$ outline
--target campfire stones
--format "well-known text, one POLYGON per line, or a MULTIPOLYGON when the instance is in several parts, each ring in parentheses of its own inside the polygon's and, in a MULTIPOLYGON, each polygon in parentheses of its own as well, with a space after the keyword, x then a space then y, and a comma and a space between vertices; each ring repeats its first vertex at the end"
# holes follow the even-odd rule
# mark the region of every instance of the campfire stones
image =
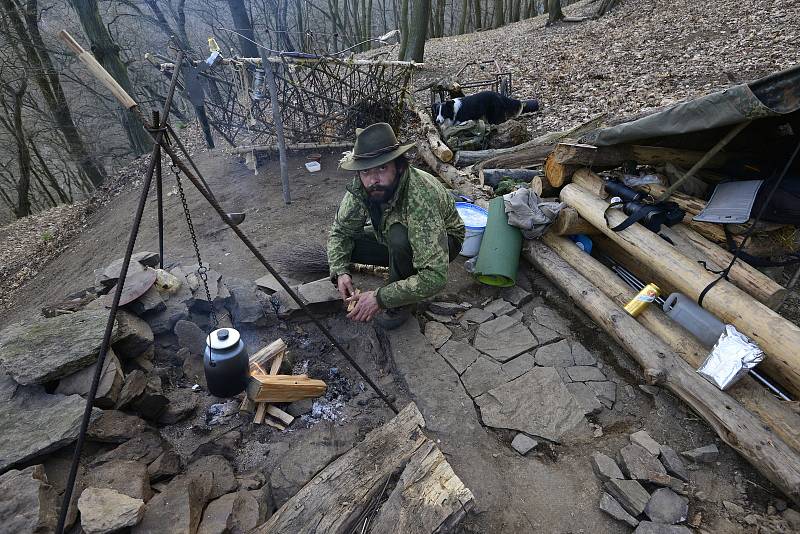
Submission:
POLYGON ((140 499, 146 502, 152 497, 153 492, 150 486, 147 465, 141 462, 126 460, 113 460, 88 468, 80 482, 83 488, 91 487, 112 489, 135 499, 140 499))
POLYGON ((685 521, 688 515, 688 499, 678 495, 668 488, 660 488, 653 493, 646 506, 644 512, 653 522, 660 523, 673 524, 685 521))
POLYGON ((186 348, 194 355, 203 355, 206 347, 206 334, 194 322, 186 320, 180 320, 175 323, 174 332, 178 339, 178 342, 181 347, 186 348))
POLYGON ((142 518, 144 511, 144 501, 140 499, 135 499, 111 489, 97 488, 92 487, 84 490, 78 501, 78 508, 81 514, 81 528, 88 534, 102 534, 115 532, 124 528, 136 525, 142 518))
MULTIPOLYGON (((105 357, 95 398, 94 405, 106 409, 114 408, 124 383, 124 375, 119 361, 110 348, 105 357)), ((66 395, 78 394, 84 397, 88 395, 95 373, 96 363, 77 372, 61 379, 54 393, 66 395)))
POLYGON ((86 436, 95 441, 113 443, 122 443, 146 431, 147 429, 147 423, 142 419, 134 415, 129 415, 117 410, 105 410, 101 415, 90 424, 86 436))
POLYGON ((35 532, 51 532, 55 530, 58 513, 59 500, 56 490, 49 484, 43 465, 34 465, 21 470, 11 470, 0 475, 0 493, 4 497, 0 501, 0 524, 5 531, 10 533, 35 532))
POLYGON ((604 487, 608 493, 618 501, 626 511, 635 517, 641 514, 649 501, 650 497, 649 493, 644 489, 638 481, 632 480, 610 479, 604 483, 604 487))
POLYGON ((112 345, 118 357, 124 360, 132 359, 137 357, 144 353, 147 349, 153 345, 154 339, 154 335, 152 330, 146 321, 135 315, 122 310, 118 310, 116 318, 119 331, 119 339, 112 345))
POLYGON ((652 438, 647 432, 642 430, 630 435, 631 442, 640 446, 647 450, 652 455, 656 457, 660 454, 661 449, 661 445, 652 438))
POLYGON ((669 474, 682 480, 685 482, 689 481, 688 472, 682 461, 676 452, 672 448, 665 446, 661 446, 660 453, 660 459, 666 470, 669 474))

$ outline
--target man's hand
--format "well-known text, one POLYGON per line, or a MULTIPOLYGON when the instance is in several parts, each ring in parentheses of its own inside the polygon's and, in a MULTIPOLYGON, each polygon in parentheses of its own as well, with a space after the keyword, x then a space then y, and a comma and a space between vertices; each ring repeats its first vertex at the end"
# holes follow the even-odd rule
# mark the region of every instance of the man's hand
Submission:
POLYGON ((354 289, 351 276, 347 274, 340 274, 337 279, 337 287, 341 297, 344 303, 347 304, 349 299, 354 293, 354 289))
POLYGON ((376 297, 375 291, 368 291, 352 297, 353 299, 357 299, 355 307, 347 316, 349 318, 356 321, 365 322, 371 321, 381 310, 376 297))

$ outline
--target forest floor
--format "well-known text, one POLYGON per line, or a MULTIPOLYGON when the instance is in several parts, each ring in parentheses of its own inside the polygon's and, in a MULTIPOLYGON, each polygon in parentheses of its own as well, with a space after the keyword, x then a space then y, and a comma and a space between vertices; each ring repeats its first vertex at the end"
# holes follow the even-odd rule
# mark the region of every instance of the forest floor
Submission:
MULTIPOLYGON (((495 56, 512 72, 516 97, 539 97, 543 112, 527 119, 531 132, 563 130, 604 112, 616 115, 635 113, 729 86, 733 79, 750 79, 790 66, 792 44, 800 37, 800 7, 793 1, 720 0, 716 2, 629 0, 601 20, 545 27, 541 17, 494 30, 428 42, 426 67, 415 84, 453 72, 469 59, 495 56)), ((709 427, 668 396, 651 397, 636 386, 644 383, 636 365, 561 294, 533 271, 523 270, 518 284, 533 294, 535 304, 563 317, 569 326, 564 339, 583 342, 599 359, 607 376, 617 384, 618 403, 595 420, 604 432, 600 437, 551 448, 547 454, 523 458, 509 447, 510 435, 483 427, 472 404, 455 406, 458 399, 466 398, 458 376, 436 359, 436 364, 458 387, 446 395, 437 389, 439 382, 415 372, 403 356, 419 349, 419 328, 389 337, 390 351, 367 348, 363 340, 375 336, 371 326, 351 325, 339 311, 325 320, 358 354, 359 362, 382 379, 378 383, 397 397, 397 405, 416 400, 450 462, 476 495, 477 513, 466 521, 466 532, 622 532, 626 529, 597 510, 600 493, 588 459, 598 449, 613 457, 632 432, 645 428, 655 439, 679 451, 717 442, 709 427), (449 423, 434 422, 444 414, 452 416, 449 423)), ((0 325, 37 316, 41 307, 95 283, 93 271, 122 256, 141 185, 141 160, 120 173, 93 202, 58 209, 0 228, 0 325)), ((257 177, 239 160, 223 152, 196 148, 197 162, 225 209, 248 213, 242 227, 268 259, 295 242, 323 244, 349 175, 336 169, 337 154, 325 154, 322 173, 307 174, 302 155, 289 161, 293 203, 283 204, 276 161, 268 162, 257 177)), ((692 512, 703 511, 703 528, 709 531, 744 531, 731 521, 722 501, 738 502, 749 512, 761 514, 777 502, 774 489, 729 448, 722 446, 719 462, 693 471, 692 512)), ((301 452, 287 455, 286 461, 302 461, 316 443, 323 452, 317 458, 335 458, 390 414, 373 396, 366 404, 348 402, 346 418, 285 434, 262 427, 243 429, 239 450, 243 469, 259 462, 271 449, 287 442, 301 452)), ((265 274, 261 266, 195 191, 189 191, 188 200, 203 260, 223 275, 253 280, 265 274)), ((196 263, 175 181, 166 173, 165 265, 196 263)), ((312 325, 294 321, 272 325, 268 335, 292 332, 306 341, 291 348, 329 367, 337 367, 354 384, 360 379, 337 353, 319 349, 325 344, 312 325)), ((473 283, 458 261, 453 263, 445 295, 479 305, 498 293, 473 283)), ((154 196, 151 192, 136 249, 158 250, 154 196)), ((579 14, 597 5, 586 1, 566 9, 567 14, 579 14)), ((295 473, 294 484, 315 472, 295 473)), ((475 332, 465 331, 456 335, 466 340, 475 332)), ((521 310, 529 320, 531 309, 521 310)))

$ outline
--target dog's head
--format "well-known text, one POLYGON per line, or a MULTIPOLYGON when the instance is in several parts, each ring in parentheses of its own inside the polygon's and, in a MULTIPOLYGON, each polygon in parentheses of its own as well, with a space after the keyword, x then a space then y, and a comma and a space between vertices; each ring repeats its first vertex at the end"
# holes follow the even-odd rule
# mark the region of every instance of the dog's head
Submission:
POLYGON ((454 118, 454 103, 451 99, 447 101, 439 102, 432 105, 432 114, 437 124, 443 125, 448 120, 452 122, 454 118))

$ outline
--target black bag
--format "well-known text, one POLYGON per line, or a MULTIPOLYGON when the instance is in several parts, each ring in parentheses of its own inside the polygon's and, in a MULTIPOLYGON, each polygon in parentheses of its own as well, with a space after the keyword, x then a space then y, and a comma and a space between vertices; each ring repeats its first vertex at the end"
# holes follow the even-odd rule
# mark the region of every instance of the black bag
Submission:
MULTIPOLYGON (((800 175, 794 174, 786 174, 765 210, 761 220, 777 223, 800 226, 800 175)), ((775 183, 778 176, 774 176, 763 183, 758 192, 751 211, 751 217, 756 217, 759 213, 775 183)))

